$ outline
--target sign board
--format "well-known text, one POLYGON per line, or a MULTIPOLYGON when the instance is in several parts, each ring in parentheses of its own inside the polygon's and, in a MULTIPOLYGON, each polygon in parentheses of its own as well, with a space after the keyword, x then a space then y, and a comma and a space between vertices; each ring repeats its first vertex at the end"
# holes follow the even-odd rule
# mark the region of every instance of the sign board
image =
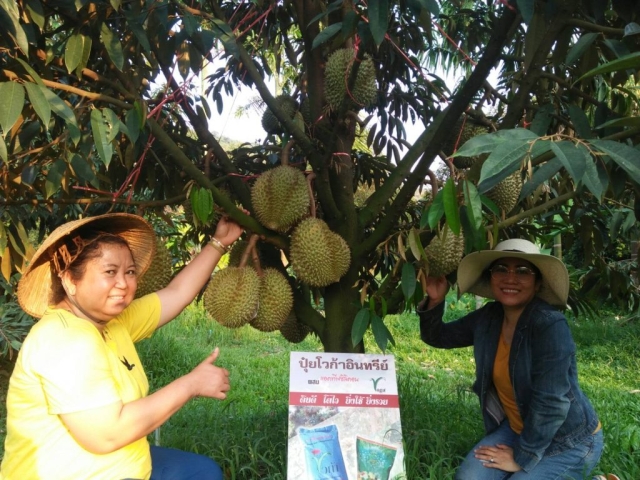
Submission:
POLYGON ((389 355, 306 352, 291 352, 290 368, 288 450, 287 480, 393 480, 406 479, 394 356, 389 355))

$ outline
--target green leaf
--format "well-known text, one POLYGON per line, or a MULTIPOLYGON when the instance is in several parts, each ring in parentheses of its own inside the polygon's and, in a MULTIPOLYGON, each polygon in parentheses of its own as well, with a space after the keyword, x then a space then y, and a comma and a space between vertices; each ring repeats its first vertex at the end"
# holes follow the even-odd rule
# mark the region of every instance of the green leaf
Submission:
POLYGON ((0 126, 2 129, 5 138, 21 114, 25 98, 25 89, 17 82, 10 81, 0 83, 0 126))
POLYGON ((421 242, 419 232, 415 228, 411 228, 408 235, 408 239, 409 247, 413 255, 417 259, 425 259, 426 255, 423 246, 421 242))
POLYGON ((512 143, 517 142, 524 142, 534 140, 539 137, 535 133, 529 130, 520 128, 503 130, 486 134, 479 135, 472 138, 459 148, 452 156, 469 156, 471 157, 486 153, 492 152, 497 146, 506 142, 512 143))
POLYGON ((438 3, 434 0, 415 0, 420 6, 423 9, 431 13, 433 16, 438 17, 440 13, 439 7, 438 3))
POLYGON ((611 127, 640 127, 640 117, 625 117, 608 121, 595 127, 597 129, 603 129, 611 127))
POLYGON ((533 17, 535 1, 533 0, 517 0, 517 5, 520 12, 526 24, 529 25, 533 17))
POLYGON ((145 31, 143 27, 144 19, 142 15, 136 15, 130 11, 123 11, 129 27, 136 37, 139 43, 143 49, 147 53, 151 51, 151 47, 147 36, 145 31))
POLYGON ((227 54, 238 58, 238 48, 236 44, 236 39, 233 32, 227 23, 218 19, 212 19, 211 22, 211 26, 214 27, 212 31, 218 39, 219 38, 223 45, 227 54))
POLYGON ((463 187, 465 203, 468 206, 467 213, 471 224, 475 230, 480 229, 482 225, 482 204, 480 196, 475 185, 471 181, 463 180, 463 187))
POLYGON ((93 170, 87 161, 81 156, 77 154, 70 154, 69 162, 76 176, 81 182, 93 184, 96 180, 96 176, 93 170))
POLYGON ((537 110, 529 128, 533 132, 538 135, 543 136, 547 134, 547 131, 553 119, 553 115, 556 113, 555 108, 553 104, 548 103, 543 105, 537 110))
POLYGON ((598 170, 590 152, 585 145, 579 143, 578 148, 584 158, 585 170, 581 181, 598 200, 601 200, 605 189, 598 173, 598 170))
POLYGON ((44 87, 44 84, 41 78, 31 66, 20 58, 17 58, 18 61, 37 84, 44 87))
POLYGON ((595 136, 592 130, 588 119, 583 109, 576 105, 572 104, 568 108, 569 112, 569 116, 575 128, 575 130, 579 137, 585 139, 593 138, 595 136))
POLYGON ((325 17, 331 13, 338 10, 342 8, 343 0, 336 0, 328 5, 325 10, 318 14, 308 22, 307 27, 312 25, 314 23, 325 17))
POLYGON ((385 352, 389 341, 395 345, 392 335, 380 317, 375 314, 371 316, 371 326, 373 334, 377 344, 382 351, 385 352))
POLYGON ((27 37, 19 19, 21 17, 15 0, 0 0, 0 21, 7 36, 13 39, 24 55, 28 55, 29 51, 29 47, 27 37), (9 23, 6 21, 8 16, 9 23))
POLYGON ((478 192, 485 193, 510 174, 518 169, 523 158, 525 157, 531 146, 527 141, 517 140, 498 144, 482 166, 480 179, 478 185, 478 192))
POLYGON ((408 300, 413 297, 416 287, 417 281, 415 269, 412 265, 408 263, 404 263, 402 269, 401 284, 402 290, 405 300, 408 300))
POLYGON ((441 189, 436 195, 432 204, 429 209, 428 214, 428 221, 430 229, 433 230, 437 225, 442 217, 445 213, 443 197, 444 198, 443 192, 441 189))
POLYGON ((125 120, 127 131, 126 133, 132 143, 136 142, 139 136, 140 131, 142 126, 139 120, 139 113, 135 109, 131 109, 126 113, 125 120))
POLYGON ((640 150, 611 140, 595 140, 590 143, 592 145, 602 152, 606 154, 616 163, 629 174, 632 180, 636 183, 640 183, 640 166, 638 160, 640 157, 640 150))
POLYGON ((30 17, 37 26, 41 29, 43 29, 45 24, 45 14, 42 6, 39 0, 27 0, 26 5, 30 17))
POLYGON ((314 39, 312 45, 312 50, 323 44, 332 38, 341 31, 342 27, 342 21, 337 23, 333 24, 326 28, 321 31, 314 39))
POLYGON ((533 171, 533 176, 528 181, 524 183, 521 194, 522 199, 529 196, 536 188, 554 176, 562 167, 560 160, 555 157, 552 159, 544 163, 533 171))
POLYGON ((388 26, 389 4, 388 0, 378 0, 369 2, 368 8, 369 26, 375 43, 378 48, 384 40, 388 26))
POLYGON ((357 312, 352 328, 351 336, 352 342, 354 347, 361 342, 367 329, 368 329, 370 322, 370 312, 368 308, 362 308, 357 312))
POLYGON ((81 62, 84 48, 84 39, 82 35, 77 33, 70 36, 68 39, 65 47, 64 58, 65 65, 69 73, 73 72, 81 62))
POLYGON ((29 99, 34 110, 44 125, 46 131, 48 128, 51 117, 51 106, 44 95, 40 86, 34 83, 26 82, 24 86, 27 92, 29 99))
POLYGON ((89 60, 90 55, 92 46, 92 38, 89 36, 83 36, 83 49, 80 61, 76 69, 76 75, 81 78, 82 74, 82 70, 86 67, 89 60))
POLYGON ((49 103, 52 111, 66 122, 67 126, 72 125, 78 132, 78 125, 74 113, 69 106, 52 91, 45 86, 40 86, 43 94, 49 103))
POLYGON ((450 177, 445 184, 443 190, 443 199, 446 221, 452 232, 456 235, 460 235, 460 224, 459 209, 457 200, 456 189, 453 178, 450 177))
POLYGON ((45 183, 45 197, 48 199, 59 190, 61 186, 62 180, 66 171, 67 165, 64 160, 60 158, 54 162, 48 172, 45 183))
POLYGON ((563 141, 559 142, 553 142, 551 146, 552 151, 560 161, 563 166, 574 180, 578 182, 581 180, 585 171, 585 160, 582 153, 573 142, 567 141, 563 141))
POLYGON ((105 107, 102 111, 102 114, 108 127, 107 132, 107 140, 110 142, 115 139, 115 138, 119 132, 120 121, 117 115, 110 109, 105 107))
POLYGON ((636 70, 640 68, 640 52, 635 52, 599 66, 587 72, 574 82, 574 85, 584 79, 607 73, 629 69, 634 69, 636 70))
POLYGON ((108 138, 108 134, 109 126, 105 118, 99 109, 94 109, 91 113, 91 124, 94 141, 97 152, 107 168, 109 166, 113 153, 113 147, 108 138))
POLYGON ((124 57, 122 47, 117 36, 114 34, 104 22, 101 26, 101 39, 111 60, 118 70, 122 71, 124 62, 124 57))
POLYGON ((0 135, 0 158, 6 163, 8 163, 8 153, 6 145, 4 138, 0 135))
POLYGON ((582 36, 570 50, 568 53, 565 61, 566 65, 572 65, 588 50, 599 35, 598 33, 587 33, 582 36))

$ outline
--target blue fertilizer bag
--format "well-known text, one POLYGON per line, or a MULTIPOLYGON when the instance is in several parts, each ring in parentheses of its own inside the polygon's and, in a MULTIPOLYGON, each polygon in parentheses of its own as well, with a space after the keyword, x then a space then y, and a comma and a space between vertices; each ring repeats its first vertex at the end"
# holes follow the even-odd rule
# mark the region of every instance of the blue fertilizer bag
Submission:
POLYGON ((305 428, 300 428, 298 433, 305 447, 305 456, 308 480, 323 480, 327 479, 340 480, 348 480, 337 429, 336 425, 329 425, 327 426, 309 429, 305 428))

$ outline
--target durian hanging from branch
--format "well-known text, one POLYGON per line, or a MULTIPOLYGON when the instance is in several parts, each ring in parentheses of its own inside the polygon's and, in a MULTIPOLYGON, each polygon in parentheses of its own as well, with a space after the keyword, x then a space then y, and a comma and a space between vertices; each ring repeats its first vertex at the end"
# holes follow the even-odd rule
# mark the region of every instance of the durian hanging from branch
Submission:
POLYGON ((288 164, 289 153, 295 142, 291 141, 284 147, 281 157, 281 165, 265 172, 257 179, 251 189, 251 199, 257 219, 261 224, 270 229, 285 233, 308 213, 310 202, 305 175, 302 171, 288 164))
POLYGON ((257 272, 260 279, 260 286, 257 316, 250 321, 250 325, 258 330, 265 332, 270 332, 278 330, 283 326, 293 307, 293 292, 287 278, 279 271, 275 268, 262 268, 256 246, 255 245, 251 254, 254 268, 257 272))
POLYGON ((246 264, 258 240, 258 236, 251 236, 238 267, 227 267, 215 273, 206 287, 203 297, 203 305, 208 314, 216 321, 222 325, 231 328, 238 328, 248 323, 256 317, 259 307, 260 279, 256 270, 246 264))
POLYGON ((315 217, 316 212, 313 197, 313 190, 311 186, 314 174, 308 176, 308 193, 311 204, 311 217, 307 218, 298 224, 293 231, 291 238, 290 249, 291 264, 296 277, 303 283, 316 287, 323 287, 336 282, 347 272, 351 261, 350 249, 346 241, 338 234, 332 231, 326 222, 315 217))
POLYGON ((366 54, 359 61, 354 48, 342 48, 335 51, 329 56, 325 68, 325 97, 329 106, 333 110, 338 110, 344 99, 348 98, 348 109, 356 109, 365 108, 373 104, 377 97, 376 74, 374 64, 370 56, 366 54), (348 85, 355 62, 358 62, 358 69, 353 87, 349 90, 348 85))

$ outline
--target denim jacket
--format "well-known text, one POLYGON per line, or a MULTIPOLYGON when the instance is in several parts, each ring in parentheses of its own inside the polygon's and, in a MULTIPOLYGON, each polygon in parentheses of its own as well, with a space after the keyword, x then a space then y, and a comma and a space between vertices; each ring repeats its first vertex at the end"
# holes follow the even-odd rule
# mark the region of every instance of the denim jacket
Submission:
MULTIPOLYGON (((509 371, 516 401, 524 426, 518 441, 513 448, 514 460, 524 471, 529 472, 534 468, 544 455, 554 455, 572 448, 583 441, 596 430, 599 420, 590 402, 581 390, 578 383, 574 342, 564 314, 537 297, 526 306, 517 324, 512 341, 509 362, 509 371)), ((425 343, 438 348, 452 348, 473 346, 476 366, 476 377, 473 388, 479 398, 486 432, 491 434, 506 417, 492 380, 494 362, 500 336, 504 314, 502 305, 498 302, 493 302, 453 322, 443 323, 444 306, 443 302, 427 312, 419 310, 421 338, 425 343)))

